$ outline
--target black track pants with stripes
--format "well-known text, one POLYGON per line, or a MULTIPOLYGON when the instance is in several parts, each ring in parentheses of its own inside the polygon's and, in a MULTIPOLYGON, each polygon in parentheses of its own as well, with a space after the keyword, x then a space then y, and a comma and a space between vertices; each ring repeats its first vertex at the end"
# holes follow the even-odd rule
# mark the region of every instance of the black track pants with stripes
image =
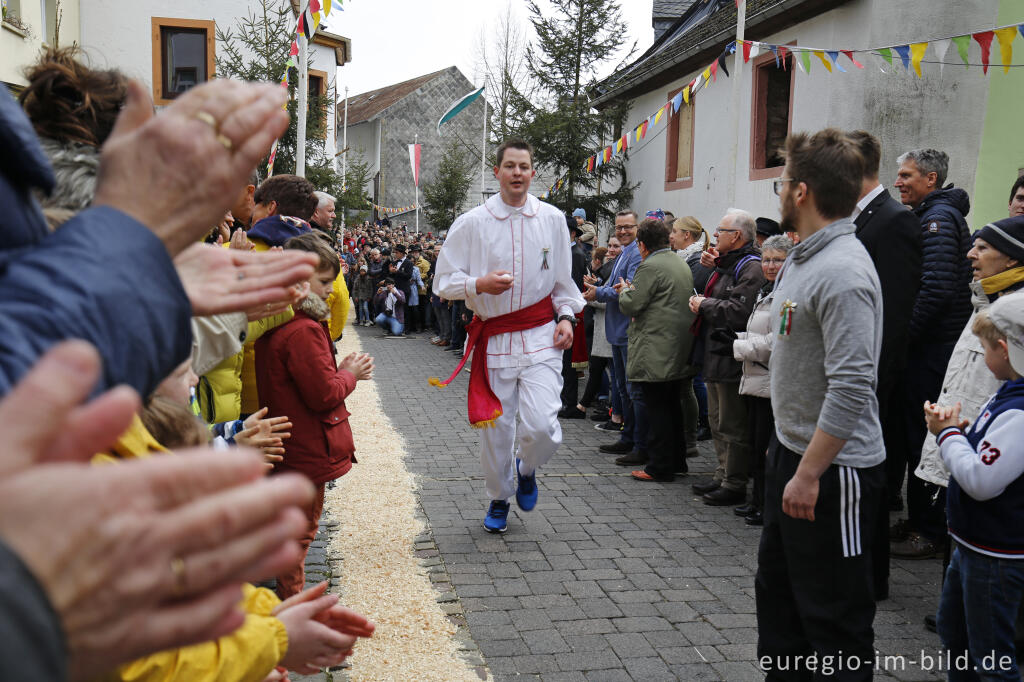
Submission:
POLYGON ((768 680, 865 680, 872 679, 874 654, 872 625, 875 613, 871 561, 872 542, 884 483, 884 464, 866 468, 831 465, 820 478, 814 522, 795 519, 782 513, 782 493, 801 461, 800 456, 780 445, 773 435, 767 456, 764 520, 755 585, 759 636, 758 661, 768 680))

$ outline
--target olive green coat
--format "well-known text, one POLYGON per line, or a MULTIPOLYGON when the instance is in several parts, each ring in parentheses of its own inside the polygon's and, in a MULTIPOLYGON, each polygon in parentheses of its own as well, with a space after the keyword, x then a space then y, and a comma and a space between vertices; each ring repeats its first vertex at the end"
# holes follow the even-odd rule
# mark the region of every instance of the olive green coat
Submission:
POLYGON ((620 310, 633 318, 628 329, 627 380, 641 382, 661 382, 684 378, 692 373, 688 362, 694 338, 690 330, 695 315, 689 309, 689 299, 693 292, 693 277, 688 265, 667 248, 648 255, 635 272, 631 288, 623 289, 618 300, 620 310))

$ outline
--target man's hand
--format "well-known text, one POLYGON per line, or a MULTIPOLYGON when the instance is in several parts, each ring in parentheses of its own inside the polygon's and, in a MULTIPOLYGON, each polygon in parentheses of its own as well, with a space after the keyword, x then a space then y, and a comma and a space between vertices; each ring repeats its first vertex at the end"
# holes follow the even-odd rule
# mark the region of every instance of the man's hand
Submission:
POLYGON ((557 323, 554 335, 554 346, 559 349, 564 350, 571 348, 573 344, 573 327, 568 320, 563 320, 557 323))
POLYGON ((716 267, 716 261, 720 255, 715 246, 709 246, 707 250, 703 251, 700 258, 700 264, 707 268, 712 268, 716 267))
POLYGON ((250 84, 219 78, 190 89, 156 116, 147 89, 137 81, 129 81, 125 104, 102 150, 94 206, 106 205, 124 212, 150 228, 173 256, 204 236, 222 217, 248 179, 249 174, 288 125, 288 113, 281 109, 287 98, 286 90, 275 84, 250 84))
POLYGON ((819 489, 819 480, 803 474, 798 470, 786 485, 783 493, 782 508, 783 512, 794 518, 815 521, 814 510, 817 501, 819 489))
POLYGON ((355 377, 357 381, 372 379, 373 371, 375 367, 374 362, 372 357, 365 353, 352 353, 343 360, 339 368, 350 371, 355 377))
POLYGON ((620 277, 618 282, 613 285, 613 288, 617 294, 621 294, 624 289, 633 289, 631 282, 624 279, 625 278, 620 277))
POLYGON ((946 428, 955 427, 962 430, 966 429, 969 424, 969 420, 961 420, 960 416, 961 408, 961 403, 957 402, 953 407, 934 404, 929 401, 925 401, 924 406, 924 413, 928 431, 934 435, 937 435, 946 428))
POLYGON ((589 302, 597 300, 596 287, 593 285, 585 282, 584 287, 584 291, 581 293, 584 299, 589 302))
POLYGON ((510 289, 513 285, 513 276, 509 271, 501 270, 495 270, 476 280, 476 292, 479 294, 487 294, 498 295, 510 289))
POLYGON ((312 274, 317 262, 315 254, 295 250, 267 252, 245 251, 198 243, 190 246, 174 258, 175 266, 191 303, 194 316, 205 316, 228 312, 247 311, 261 307, 280 305, 286 306, 298 300, 292 286, 308 279, 312 274))
POLYGON ((700 310, 699 309, 701 304, 705 299, 706 297, 698 295, 690 296, 689 303, 689 308, 691 312, 695 314, 699 314, 700 310))
POLYGON ((244 617, 237 607, 240 583, 275 575, 299 559, 298 537, 308 524, 298 508, 310 502, 313 488, 303 477, 285 475, 261 481, 262 463, 255 453, 240 450, 217 452, 205 447, 193 453, 126 461, 113 466, 95 467, 80 463, 113 443, 131 421, 139 400, 131 390, 117 388, 83 405, 100 373, 100 359, 94 348, 82 342, 66 342, 50 350, 0 404, 0 424, 5 434, 5 455, 0 461, 0 537, 27 565, 46 592, 67 637, 72 679, 92 679, 122 663, 152 652, 220 637, 239 627, 244 617))

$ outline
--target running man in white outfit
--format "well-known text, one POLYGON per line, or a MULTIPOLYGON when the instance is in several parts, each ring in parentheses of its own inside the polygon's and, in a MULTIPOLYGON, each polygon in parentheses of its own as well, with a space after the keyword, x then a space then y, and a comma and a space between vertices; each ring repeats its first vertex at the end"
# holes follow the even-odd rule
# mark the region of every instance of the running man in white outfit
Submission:
MULTIPOLYGON (((501 192, 454 221, 438 257, 433 292, 444 299, 463 299, 476 316, 467 330, 466 360, 473 354, 468 403, 471 425, 481 428, 481 461, 490 503, 484 524, 488 532, 501 533, 507 529, 508 499, 514 494, 521 510, 530 512, 537 502, 536 470, 551 459, 561 442, 561 428, 556 416, 560 406, 562 351, 572 346, 575 314, 584 308, 584 300, 571 278, 570 246, 564 216, 554 207, 527 193, 534 174, 531 146, 521 141, 506 141, 498 148, 495 172, 501 192)), ((446 382, 431 381, 444 386, 456 376, 462 364, 446 382)))

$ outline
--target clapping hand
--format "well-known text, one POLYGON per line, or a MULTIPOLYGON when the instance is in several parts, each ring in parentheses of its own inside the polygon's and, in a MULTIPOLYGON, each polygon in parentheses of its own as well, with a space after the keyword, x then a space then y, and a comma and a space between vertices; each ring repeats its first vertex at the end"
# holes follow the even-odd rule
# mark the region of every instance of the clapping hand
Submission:
POLYGON ((353 353, 344 358, 339 369, 347 370, 351 372, 355 377, 357 381, 372 379, 375 366, 372 357, 365 353, 353 353))
POLYGON ((277 304, 288 304, 295 300, 290 287, 309 278, 317 264, 316 255, 299 251, 256 252, 196 243, 185 249, 174 258, 174 264, 196 316, 203 316, 256 309, 277 304))
POLYGON ((243 430, 235 435, 235 442, 239 445, 262 450, 267 468, 272 468, 275 463, 282 461, 285 450, 282 442, 292 436, 289 430, 293 425, 286 416, 268 418, 264 418, 268 411, 266 406, 245 419, 243 423, 243 430))
POLYGON ((937 435, 946 428, 955 427, 962 430, 967 428, 969 424, 968 420, 960 420, 961 403, 957 402, 954 406, 944 406, 925 401, 924 406, 924 413, 928 431, 934 435, 937 435))

